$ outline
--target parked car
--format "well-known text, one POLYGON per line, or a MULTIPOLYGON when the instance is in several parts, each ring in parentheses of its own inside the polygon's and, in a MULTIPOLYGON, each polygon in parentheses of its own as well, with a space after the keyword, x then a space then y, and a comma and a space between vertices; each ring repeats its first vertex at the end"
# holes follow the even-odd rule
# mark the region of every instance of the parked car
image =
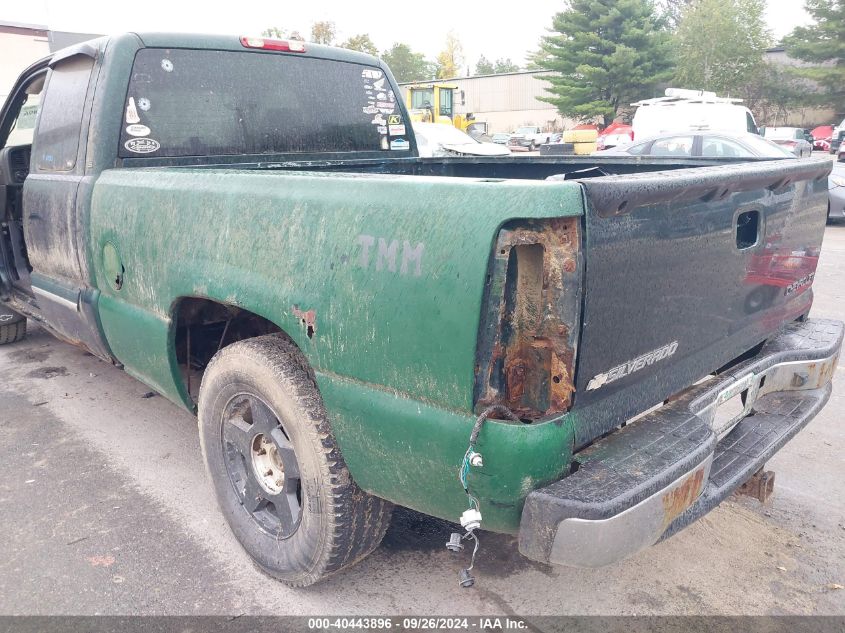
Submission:
POLYGON ((510 150, 498 144, 483 142, 474 138, 452 126, 439 123, 431 123, 413 122, 413 129, 416 137, 419 155, 425 157, 450 156, 507 156, 511 154, 510 150))
POLYGON ((828 178, 828 192, 829 196, 828 207, 828 220, 841 219, 845 218, 845 163, 838 163, 834 163, 833 169, 828 178))
POLYGON ((492 142, 498 144, 507 145, 510 135, 509 133, 496 133, 492 135, 492 142))
POLYGON ((632 145, 633 139, 633 129, 630 125, 618 124, 610 126, 597 137, 597 150, 604 150, 616 147, 632 145))
POLYGON ((787 149, 799 158, 812 155, 812 144, 806 140, 806 134, 803 129, 794 127, 766 127, 764 131, 764 138, 787 149))
POLYGON ((664 156, 718 158, 795 158, 792 153, 779 145, 768 141, 755 134, 747 133, 736 134, 728 132, 700 133, 682 133, 666 134, 638 142, 628 146, 619 146, 609 150, 595 152, 594 155, 607 156, 621 155, 644 156, 664 156))
MULTIPOLYGON (((0 345, 24 339, 28 321, 124 370, 198 419, 199 445, 222 515, 247 553, 264 572, 297 587, 313 584, 363 559, 377 548, 389 525, 395 504, 460 524, 442 535, 470 559, 480 529, 516 535, 520 553, 537 562, 593 567, 615 562, 678 532, 739 490, 829 401, 843 334, 842 322, 810 317, 814 265, 823 237, 828 159, 766 161, 665 159, 656 173, 630 159, 579 157, 419 160, 416 129, 402 100, 366 100, 374 83, 398 96, 400 90, 384 61, 364 53, 295 41, 236 36, 133 32, 82 43, 30 64, 12 85, 0 121, 0 345), (30 98, 43 93, 31 143, 7 146, 8 132, 30 98), (777 293, 760 294, 790 263, 801 252, 800 276, 777 293), (701 238, 694 241, 674 222, 694 215, 701 238), (763 243, 768 264, 753 267, 763 243)), ((454 127, 435 123, 419 128, 431 136, 473 147, 454 127)), ((5 503, 2 524, 24 531, 27 523, 5 503)), ((38 436, 62 439, 59 425, 42 425, 38 436)), ((471 564, 460 572, 462 586, 472 585, 471 564)), ((88 389, 103 389, 105 380, 92 375, 88 389)), ((0 433, 7 452, 16 438, 0 433)))
POLYGON ((741 99, 718 97, 714 92, 667 88, 664 97, 648 99, 631 104, 638 107, 632 119, 633 137, 634 141, 673 132, 714 130, 727 131, 738 133, 759 133, 752 112, 740 104, 741 99))
POLYGON ((836 154, 839 150, 845 137, 845 118, 841 123, 833 129, 831 137, 830 152, 832 154, 836 154))
POLYGON ((524 126, 517 129, 509 138, 508 145, 513 148, 527 149, 529 151, 533 151, 542 144, 549 143, 554 133, 550 132, 542 132, 540 127, 536 126, 524 126))
POLYGON ((813 138, 813 147, 814 151, 822 151, 829 152, 833 133, 833 126, 828 125, 826 126, 819 126, 810 131, 813 138))

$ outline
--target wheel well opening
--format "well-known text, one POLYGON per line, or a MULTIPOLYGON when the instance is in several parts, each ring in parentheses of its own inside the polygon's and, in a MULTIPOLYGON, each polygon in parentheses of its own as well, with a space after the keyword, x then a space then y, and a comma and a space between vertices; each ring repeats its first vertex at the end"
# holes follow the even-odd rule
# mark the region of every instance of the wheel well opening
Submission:
POLYGON ((186 391, 195 403, 198 394, 202 376, 209 362, 220 349, 239 341, 267 334, 283 332, 279 327, 267 319, 258 315, 238 307, 217 302, 209 299, 186 297, 178 301, 174 309, 175 332, 174 341, 174 350, 186 391))

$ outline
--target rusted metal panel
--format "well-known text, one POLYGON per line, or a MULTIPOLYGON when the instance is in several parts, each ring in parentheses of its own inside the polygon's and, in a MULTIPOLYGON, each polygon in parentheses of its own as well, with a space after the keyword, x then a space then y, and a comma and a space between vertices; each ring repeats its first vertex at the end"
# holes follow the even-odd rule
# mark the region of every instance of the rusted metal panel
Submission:
POLYGON ((522 222, 502 230, 497 241, 488 282, 488 304, 500 306, 498 311, 488 310, 488 317, 497 316, 495 328, 482 324, 479 351, 479 386, 476 407, 481 408, 494 404, 505 404, 522 419, 533 420, 568 410, 574 390, 574 366, 577 341, 576 333, 580 306, 580 225, 577 218, 558 218, 539 222, 522 222), (489 349, 489 361, 484 357, 489 349))
POLYGON ((697 470, 686 478, 682 484, 663 495, 662 499, 663 509, 663 524, 661 530, 662 533, 671 523, 694 503, 703 490, 705 483, 705 473, 707 468, 703 466, 697 470))
POLYGON ((766 471, 760 467, 737 491, 738 494, 750 496, 758 499, 761 503, 765 503, 773 493, 775 480, 775 473, 772 471, 766 471))

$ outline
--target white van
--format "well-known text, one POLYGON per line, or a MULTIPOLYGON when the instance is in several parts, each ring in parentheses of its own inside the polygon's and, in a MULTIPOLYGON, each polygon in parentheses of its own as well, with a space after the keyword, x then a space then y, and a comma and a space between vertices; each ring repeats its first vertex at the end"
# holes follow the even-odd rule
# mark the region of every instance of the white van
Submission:
POLYGON ((669 132, 707 130, 713 130, 725 132, 747 132, 760 134, 751 111, 740 105, 741 99, 724 98, 718 97, 712 92, 667 88, 664 97, 643 100, 630 105, 638 107, 631 122, 635 141, 669 132))

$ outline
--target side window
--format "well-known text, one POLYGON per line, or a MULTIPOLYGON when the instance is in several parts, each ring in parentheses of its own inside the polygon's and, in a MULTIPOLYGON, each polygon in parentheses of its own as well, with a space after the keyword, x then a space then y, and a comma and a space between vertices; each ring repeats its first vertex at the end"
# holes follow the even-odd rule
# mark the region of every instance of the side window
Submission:
POLYGON ((753 155, 740 145, 734 142, 724 138, 704 136, 702 139, 702 157, 749 157, 753 155))
POLYGON ((692 151, 694 136, 676 136, 657 140, 653 143, 650 154, 654 156, 691 157, 692 151))
POLYGON ((41 171, 68 171, 73 169, 76 163, 85 98, 94 61, 90 57, 76 56, 60 63, 52 69, 48 78, 47 88, 42 96, 41 112, 34 142, 35 167, 41 171))
POLYGON ((417 89, 412 91, 412 102, 411 107, 415 109, 422 109, 426 107, 430 107, 434 103, 433 89, 417 89))
POLYGON ((761 134, 756 125, 752 115, 750 112, 746 112, 747 132, 755 134, 761 134))
POLYGON ((453 105, 452 102, 452 92, 449 90, 440 90, 440 116, 446 116, 451 118, 453 105))
POLYGON ((7 140, 6 146, 23 145, 31 145, 33 141, 33 136, 40 100, 40 94, 27 94, 26 100, 20 110, 7 140))
POLYGON ((648 144, 649 143, 646 142, 633 145, 627 148, 626 152, 633 155, 638 155, 643 154, 648 144))

